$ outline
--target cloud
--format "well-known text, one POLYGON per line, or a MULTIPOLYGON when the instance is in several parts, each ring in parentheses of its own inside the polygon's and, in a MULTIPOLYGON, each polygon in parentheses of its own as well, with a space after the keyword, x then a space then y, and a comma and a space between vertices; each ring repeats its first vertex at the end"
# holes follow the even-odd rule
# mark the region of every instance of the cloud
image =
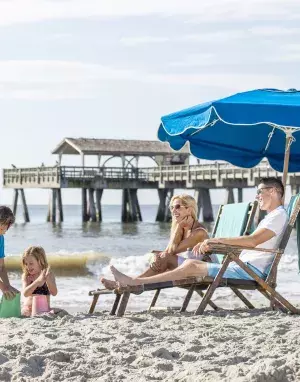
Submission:
POLYGON ((275 55, 270 57, 267 61, 275 63, 300 63, 300 52, 298 53, 288 53, 275 55))
POLYGON ((300 3, 296 0, 248 0, 247 2, 238 0, 194 0, 153 0, 149 1, 133 0, 62 0, 58 1, 44 0, 2 0, 0 3, 0 25, 7 25, 19 23, 29 23, 47 20, 84 18, 97 17, 120 17, 159 14, 166 16, 191 16, 190 22, 199 22, 206 23, 212 21, 223 21, 236 20, 238 21, 256 19, 279 20, 290 20, 299 19, 300 15, 300 3))
POLYGON ((290 64, 299 63, 300 61, 300 44, 294 43, 286 43, 276 48, 278 49, 276 49, 273 54, 266 58, 266 62, 280 63, 285 64, 292 63, 290 64))
POLYGON ((184 56, 182 60, 180 61, 171 62, 169 65, 172 67, 190 67, 205 66, 214 64, 216 60, 215 61, 215 56, 216 55, 207 53, 208 54, 191 54, 184 56))
POLYGON ((300 34, 300 28, 296 28, 273 26, 259 26, 251 28, 250 27, 249 31, 251 34, 256 35, 268 37, 276 37, 295 36, 300 34))
POLYGON ((286 85, 284 79, 280 76, 263 73, 255 74, 257 73, 237 73, 233 71, 225 74, 220 72, 208 73, 201 71, 201 74, 170 74, 166 75, 158 74, 143 74, 143 81, 145 82, 175 85, 187 85, 215 87, 230 89, 234 91, 240 91, 258 88, 267 88, 271 87, 284 88, 286 85))
POLYGON ((205 32, 197 34, 187 35, 183 36, 178 39, 179 41, 188 42, 193 42, 197 43, 202 42, 215 43, 230 42, 233 40, 237 40, 245 38, 247 36, 247 32, 246 32, 242 30, 229 30, 223 29, 225 30, 221 30, 214 32, 205 32))
POLYGON ((150 44, 165 43, 170 41, 171 40, 167 37, 158 37, 146 36, 143 36, 139 37, 124 37, 120 39, 120 43, 127 46, 135 46, 139 45, 150 44))
POLYGON ((135 73, 129 70, 125 70, 94 64, 89 64, 71 61, 47 61, 37 60, 35 61, 0 61, 0 98, 25 99, 57 99, 80 98, 88 98, 93 96, 100 81, 119 80, 129 80, 134 78, 135 73))
POLYGON ((58 61, 0 61, 0 98, 40 100, 49 100, 77 98, 92 98, 96 96, 101 89, 101 83, 108 81, 123 81, 140 83, 176 86, 180 85, 199 86, 209 86, 229 89, 233 91, 238 91, 258 87, 285 87, 285 82, 281 77, 264 73, 258 74, 254 73, 240 74, 235 72, 227 73, 216 72, 212 73, 206 73, 202 69, 200 73, 167 74, 151 73, 144 71, 134 71, 78 62, 58 61))

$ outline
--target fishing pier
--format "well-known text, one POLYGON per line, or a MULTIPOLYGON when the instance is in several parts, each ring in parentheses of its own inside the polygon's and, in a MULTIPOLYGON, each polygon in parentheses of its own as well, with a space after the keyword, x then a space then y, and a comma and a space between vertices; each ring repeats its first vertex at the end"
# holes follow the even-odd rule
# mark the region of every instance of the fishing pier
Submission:
MULTIPOLYGON (((63 212, 62 189, 67 188, 81 188, 82 221, 102 221, 101 200, 104 190, 118 189, 122 191, 122 214, 121 218, 122 222, 141 221, 142 217, 138 199, 138 189, 158 189, 159 203, 156 217, 156 221, 170 221, 169 202, 176 189, 191 189, 195 191, 195 195, 199 208, 203 215, 203 220, 208 222, 213 220, 213 214, 210 193, 211 189, 226 189, 226 198, 224 203, 235 203, 233 190, 237 188, 238 202, 243 201, 243 189, 257 186, 260 178, 272 176, 280 177, 281 173, 274 171, 265 160, 254 168, 248 169, 235 167, 227 163, 219 163, 189 165, 190 150, 186 147, 176 153, 165 143, 154 141, 111 140, 75 138, 65 138, 52 153, 58 155, 57 165, 50 167, 43 166, 32 168, 19 168, 3 169, 3 188, 14 190, 13 213, 17 213, 18 199, 20 194, 23 207, 24 221, 29 222, 29 214, 24 189, 29 188, 41 188, 51 190, 48 210, 47 221, 54 222, 64 220, 63 212), (62 166, 63 155, 81 155, 81 166, 62 166), (154 167, 139 167, 139 157, 150 157, 154 163, 154 167), (88 154, 97 156, 97 166, 85 166, 85 158, 88 154), (122 167, 108 167, 109 160, 116 157, 121 158, 122 167)), ((300 173, 288 173, 287 184, 291 186, 293 193, 298 193, 300 183, 300 173)))

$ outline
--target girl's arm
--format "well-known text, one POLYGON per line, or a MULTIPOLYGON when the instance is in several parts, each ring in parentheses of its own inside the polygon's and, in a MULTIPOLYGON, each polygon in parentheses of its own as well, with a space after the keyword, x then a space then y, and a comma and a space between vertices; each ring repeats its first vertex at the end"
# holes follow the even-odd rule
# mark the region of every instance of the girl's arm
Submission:
POLYGON ((46 277, 46 281, 49 291, 51 295, 56 296, 58 292, 57 288, 56 283, 55 277, 53 273, 49 268, 47 271, 46 277))
POLYGON ((45 282, 46 281, 45 274, 46 272, 44 271, 46 270, 42 271, 38 278, 31 283, 29 283, 29 282, 25 276, 26 275, 22 275, 22 289, 24 297, 28 297, 31 296, 34 291, 37 287, 42 286, 45 282))

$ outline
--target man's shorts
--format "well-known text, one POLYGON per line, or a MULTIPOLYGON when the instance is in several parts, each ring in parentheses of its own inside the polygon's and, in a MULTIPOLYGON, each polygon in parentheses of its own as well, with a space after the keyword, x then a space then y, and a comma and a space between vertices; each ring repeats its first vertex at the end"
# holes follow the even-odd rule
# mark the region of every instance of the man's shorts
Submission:
MULTIPOLYGON (((223 276, 223 278, 239 279, 248 280, 254 280, 251 276, 235 263, 231 262, 228 266, 223 276)), ((222 264, 218 263, 209 263, 208 261, 207 265, 208 275, 209 276, 214 278, 217 274, 222 266, 222 264)), ((245 263, 248 267, 260 277, 263 279, 266 279, 267 275, 262 273, 262 272, 255 267, 249 263, 245 263)))

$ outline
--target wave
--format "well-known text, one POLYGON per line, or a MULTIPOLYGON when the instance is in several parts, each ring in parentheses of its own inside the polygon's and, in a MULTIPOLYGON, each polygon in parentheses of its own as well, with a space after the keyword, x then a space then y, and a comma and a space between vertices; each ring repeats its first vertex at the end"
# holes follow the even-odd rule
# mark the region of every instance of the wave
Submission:
MULTIPOLYGON (((57 276, 81 276, 98 273, 96 271, 106 265, 110 262, 111 258, 110 256, 105 254, 91 251, 89 252, 81 252, 67 253, 63 251, 58 251, 60 252, 47 254, 47 259, 49 264, 57 276)), ((5 266, 8 271, 20 272, 22 271, 21 262, 21 255, 10 255, 5 258, 5 266)))
MULTIPOLYGON (((74 252, 59 251, 59 252, 46 254, 49 264, 57 276, 68 276, 72 277, 81 276, 91 276, 98 277, 102 276, 110 278, 112 277, 110 270, 109 265, 113 265, 118 268, 121 272, 132 276, 136 276, 143 273, 149 265, 150 254, 148 253, 141 256, 135 256, 113 257, 107 254, 92 251, 74 252)), ((298 272, 298 255, 296 249, 290 247, 285 255, 284 254, 278 268, 280 273, 287 275, 298 272)), ((8 271, 13 272, 21 272, 21 255, 10 255, 5 258, 5 265, 8 271)))

